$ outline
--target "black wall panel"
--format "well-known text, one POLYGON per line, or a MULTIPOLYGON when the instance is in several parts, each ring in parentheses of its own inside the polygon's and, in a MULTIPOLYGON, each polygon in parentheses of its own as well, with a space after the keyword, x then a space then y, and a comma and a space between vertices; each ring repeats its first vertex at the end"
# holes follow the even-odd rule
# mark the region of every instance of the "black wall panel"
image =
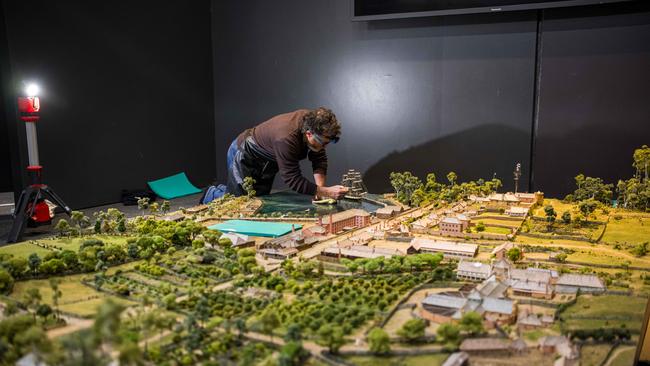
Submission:
POLYGON ((4 12, 0 3, 0 192, 9 192, 14 191, 11 152, 11 140, 9 137, 9 126, 7 122, 8 118, 6 111, 6 100, 3 86, 7 84, 7 78, 10 76, 6 70, 8 66, 7 43, 4 20, 4 12))
MULTIPOLYGON (((147 0, 128 2, 47 1, 29 1, 5 0, 3 4, 5 12, 13 86, 20 87, 21 80, 36 80, 42 85, 42 120, 38 124, 40 150, 45 179, 71 207, 80 208, 119 201, 120 188, 145 188, 146 181, 185 171, 196 185, 204 186, 213 180, 215 162, 210 25, 210 1, 166 2, 147 0)), ((13 139, 23 139, 24 127, 19 124, 13 139)), ((22 144, 22 164, 26 163, 25 158, 26 150, 22 144)), ((8 91, 15 95, 16 88, 8 91)))
POLYGON ((432 170, 442 179, 449 170, 457 171, 461 180, 497 176, 505 182, 505 189, 512 189, 512 171, 516 162, 522 162, 524 173, 522 189, 540 189, 553 196, 562 196, 573 190, 573 177, 580 172, 602 177, 611 182, 631 175, 631 155, 634 148, 650 142, 650 22, 647 1, 527 12, 361 22, 350 22, 350 1, 213 1, 213 35, 215 71, 215 113, 218 178, 225 179, 225 152, 231 139, 241 130, 287 110, 324 105, 334 109, 343 124, 343 140, 330 148, 331 166, 328 183, 336 183, 347 168, 361 169, 372 191, 389 191, 388 173, 407 169, 421 176, 432 170), (535 186, 528 187, 529 177, 535 186))
MULTIPOLYGON (((409 170, 423 177, 428 172, 435 172, 443 181, 448 171, 453 170, 464 180, 497 175, 512 189, 512 171, 516 162, 520 162, 528 172, 532 118, 536 16, 535 12, 363 22, 350 22, 350 1, 268 1, 213 1, 213 32, 215 72, 215 110, 218 177, 225 180, 225 152, 231 140, 242 130, 274 115, 298 108, 312 108, 322 105, 333 109, 343 125, 342 140, 329 148, 330 164, 328 184, 340 182, 342 173, 349 168, 362 170, 371 192, 390 191, 388 175, 392 171, 409 170)), ((309 177, 310 170, 306 164, 303 170, 309 177)))
POLYGON ((630 178, 634 173, 632 166, 632 151, 644 144, 650 145, 650 5, 647 1, 615 6, 546 10, 543 23, 541 77, 539 101, 539 119, 535 163, 535 186, 553 195, 563 196, 575 188, 573 177, 579 173, 598 177, 615 184, 619 178, 630 178))

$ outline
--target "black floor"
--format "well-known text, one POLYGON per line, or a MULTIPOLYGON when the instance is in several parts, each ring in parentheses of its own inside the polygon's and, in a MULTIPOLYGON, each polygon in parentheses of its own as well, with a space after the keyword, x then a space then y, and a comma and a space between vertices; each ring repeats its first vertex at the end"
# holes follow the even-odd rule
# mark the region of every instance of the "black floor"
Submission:
MULTIPOLYGON (((31 240, 46 237, 54 234, 53 225, 61 218, 68 218, 64 213, 59 213, 54 218, 51 225, 31 229, 27 229, 21 240, 31 240)), ((80 210, 85 213, 84 214, 92 219, 92 213, 110 208, 116 208, 123 212, 128 217, 133 217, 142 214, 137 205, 131 206, 125 206, 121 203, 110 204, 80 210)), ((201 197, 202 193, 183 197, 171 200, 171 211, 175 211, 182 207, 186 208, 198 205, 201 197)), ((13 223, 8 211, 6 214, 0 214, 0 245, 6 244, 6 237, 10 230, 13 223)), ((158 199, 157 202, 161 203, 163 199, 158 199)), ((13 196, 11 196, 11 202, 13 202, 13 196)), ((5 196, 0 196, 0 199, 4 197, 5 196)))

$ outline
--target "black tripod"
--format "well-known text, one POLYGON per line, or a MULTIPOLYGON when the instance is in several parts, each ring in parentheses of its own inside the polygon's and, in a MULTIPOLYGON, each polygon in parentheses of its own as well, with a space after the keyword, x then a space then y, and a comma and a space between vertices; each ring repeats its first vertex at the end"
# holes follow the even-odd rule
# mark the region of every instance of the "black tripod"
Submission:
POLYGON ((24 232, 25 226, 34 227, 51 223, 49 216, 49 208, 43 200, 47 199, 61 208, 70 216, 71 210, 51 188, 43 184, 34 184, 23 190, 13 212, 13 224, 7 239, 7 243, 14 243, 20 240, 24 232), (45 213, 48 217, 48 220, 43 220, 45 213), (47 209, 47 212, 42 211, 47 209))

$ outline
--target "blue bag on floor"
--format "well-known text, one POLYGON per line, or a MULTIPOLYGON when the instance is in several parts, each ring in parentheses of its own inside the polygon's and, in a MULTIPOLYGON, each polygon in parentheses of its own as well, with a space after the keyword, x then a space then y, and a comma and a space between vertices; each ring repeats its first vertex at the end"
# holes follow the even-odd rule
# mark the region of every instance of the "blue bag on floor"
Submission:
POLYGON ((202 204, 206 204, 216 199, 220 198, 224 196, 226 192, 226 186, 223 184, 219 184, 218 186, 214 186, 214 185, 207 188, 204 194, 199 203, 202 204))

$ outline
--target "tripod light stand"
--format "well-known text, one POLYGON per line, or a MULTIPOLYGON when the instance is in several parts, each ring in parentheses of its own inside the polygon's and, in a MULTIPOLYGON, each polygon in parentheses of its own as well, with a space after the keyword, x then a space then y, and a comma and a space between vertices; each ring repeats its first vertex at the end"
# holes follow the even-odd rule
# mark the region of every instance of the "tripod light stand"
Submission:
POLYGON ((70 216, 71 210, 53 190, 42 182, 41 176, 42 168, 39 162, 38 147, 36 129, 36 123, 40 118, 40 102, 37 96, 38 88, 35 84, 30 84, 26 90, 26 96, 18 97, 18 107, 21 121, 26 123, 27 144, 29 161, 29 166, 26 168, 30 177, 31 184, 23 190, 15 207, 13 215, 13 224, 7 242, 11 243, 19 241, 26 226, 34 227, 51 224, 51 219, 49 207, 45 201, 46 198, 61 208, 70 216))

